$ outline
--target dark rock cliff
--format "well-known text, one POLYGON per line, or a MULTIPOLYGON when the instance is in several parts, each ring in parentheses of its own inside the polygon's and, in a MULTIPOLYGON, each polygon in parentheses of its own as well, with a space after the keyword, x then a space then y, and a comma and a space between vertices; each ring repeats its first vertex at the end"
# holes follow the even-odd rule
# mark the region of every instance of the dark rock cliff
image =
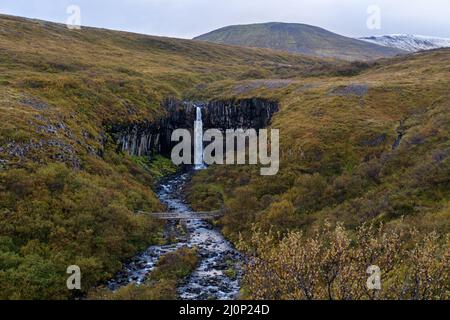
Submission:
POLYGON ((279 107, 277 102, 260 99, 253 99, 236 100, 220 101, 212 101, 208 103, 204 110, 204 126, 206 129, 215 128, 223 130, 230 129, 236 129, 241 128, 246 129, 253 128, 258 130, 268 126, 274 113, 278 111, 279 107))
POLYGON ((263 99, 256 99, 230 100, 219 100, 206 103, 202 102, 184 102, 173 99, 169 99, 164 102, 163 106, 166 111, 166 117, 160 119, 152 123, 147 122, 130 124, 114 124, 109 126, 109 132, 117 144, 118 150, 127 152, 131 155, 140 156, 150 156, 154 154, 161 154, 169 157, 175 143, 171 142, 171 138, 172 132, 176 129, 187 129, 192 131, 196 117, 196 107, 200 106, 202 110, 204 130, 212 128, 216 128, 221 130, 242 128, 245 129, 253 128, 258 130, 268 126, 274 113, 278 111, 279 107, 277 102, 263 99))

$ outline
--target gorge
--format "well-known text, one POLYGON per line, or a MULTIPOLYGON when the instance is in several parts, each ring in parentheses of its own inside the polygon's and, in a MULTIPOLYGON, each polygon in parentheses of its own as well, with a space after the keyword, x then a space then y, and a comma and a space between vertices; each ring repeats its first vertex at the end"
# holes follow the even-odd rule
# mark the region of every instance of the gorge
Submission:
POLYGON ((216 101, 207 103, 189 102, 182 102, 174 100, 167 100, 164 106, 168 114, 166 118, 160 120, 155 124, 132 125, 127 127, 115 127, 115 134, 118 150, 126 152, 131 155, 151 157, 156 154, 169 155, 172 144, 171 137, 173 130, 181 128, 193 130, 194 166, 163 181, 160 185, 157 193, 158 197, 170 213, 174 213, 181 217, 186 216, 186 219, 168 220, 166 229, 176 229, 180 227, 184 229, 185 234, 176 233, 175 240, 163 245, 154 245, 129 261, 115 277, 108 282, 108 288, 114 291, 133 283, 140 285, 145 283, 148 276, 156 267, 162 256, 184 247, 195 248, 200 259, 196 270, 177 287, 178 298, 193 300, 217 299, 226 300, 238 298, 242 273, 241 261, 242 257, 224 237, 218 229, 202 219, 201 215, 192 211, 184 198, 183 189, 190 180, 195 171, 204 169, 203 158, 203 129, 217 128, 223 131, 231 128, 254 129, 261 129, 269 125, 273 115, 279 108, 277 103, 260 99, 250 99, 237 101, 216 101))
POLYGON ((274 113, 279 110, 279 104, 275 101, 257 98, 252 99, 232 100, 221 100, 205 102, 182 101, 174 99, 168 99, 163 103, 163 107, 166 112, 166 116, 154 122, 116 124, 108 125, 108 130, 117 145, 118 151, 122 151, 134 156, 151 156, 157 154, 170 157, 171 151, 175 143, 171 141, 172 132, 176 129, 187 129, 194 133, 194 124, 197 117, 197 110, 201 110, 201 115, 203 119, 203 130, 214 128, 224 132, 227 129, 247 129, 251 128, 258 130, 268 126, 274 113))

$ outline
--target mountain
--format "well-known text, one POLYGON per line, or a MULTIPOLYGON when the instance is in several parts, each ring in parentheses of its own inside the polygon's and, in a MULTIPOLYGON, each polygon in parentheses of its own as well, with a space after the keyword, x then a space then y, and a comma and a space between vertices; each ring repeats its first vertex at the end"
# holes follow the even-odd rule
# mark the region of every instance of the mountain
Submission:
POLYGON ((416 52, 424 50, 429 50, 441 48, 445 48, 450 47, 450 38, 444 38, 425 36, 418 35, 398 34, 394 34, 392 35, 372 36, 359 38, 359 40, 365 41, 371 43, 402 50, 410 52, 416 52))
POLYGON ((405 52, 398 49, 390 48, 343 36, 336 34, 321 28, 304 24, 282 23, 270 23, 228 26, 194 38, 196 40, 211 42, 216 43, 250 47, 267 48, 294 53, 300 53, 313 56, 322 57, 329 57, 347 60, 369 60, 386 57, 390 57, 405 52))

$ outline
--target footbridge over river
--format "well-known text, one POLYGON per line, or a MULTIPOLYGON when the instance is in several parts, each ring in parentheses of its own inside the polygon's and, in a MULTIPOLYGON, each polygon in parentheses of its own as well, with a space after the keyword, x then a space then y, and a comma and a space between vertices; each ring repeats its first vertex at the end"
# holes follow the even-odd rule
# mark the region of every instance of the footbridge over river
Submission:
POLYGON ((141 211, 137 213, 140 214, 149 215, 155 218, 161 220, 180 220, 184 221, 201 220, 212 221, 221 218, 225 213, 225 209, 220 210, 207 212, 196 212, 176 213, 170 212, 150 213, 141 211))

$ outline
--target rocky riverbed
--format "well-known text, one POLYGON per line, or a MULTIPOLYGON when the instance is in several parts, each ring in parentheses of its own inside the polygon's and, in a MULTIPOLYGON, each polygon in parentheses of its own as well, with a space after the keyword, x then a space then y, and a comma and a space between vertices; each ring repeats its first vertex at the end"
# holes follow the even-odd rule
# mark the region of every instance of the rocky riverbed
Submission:
MULTIPOLYGON (((238 298, 240 287, 240 281, 242 277, 242 270, 240 266, 241 256, 218 230, 199 216, 199 220, 187 220, 183 226, 184 232, 172 232, 180 229, 177 221, 169 221, 167 228, 167 237, 171 237, 174 241, 167 245, 150 247, 126 264, 123 269, 107 285, 112 291, 132 283, 142 284, 147 276, 155 267, 161 256, 184 246, 197 248, 200 260, 198 268, 178 286, 178 292, 180 299, 193 300, 207 300, 211 299, 224 300, 230 300, 238 298)), ((195 214, 186 203, 183 196, 183 188, 190 179, 193 171, 175 176, 161 184, 158 194, 161 201, 166 205, 169 212, 191 217, 195 214)))

